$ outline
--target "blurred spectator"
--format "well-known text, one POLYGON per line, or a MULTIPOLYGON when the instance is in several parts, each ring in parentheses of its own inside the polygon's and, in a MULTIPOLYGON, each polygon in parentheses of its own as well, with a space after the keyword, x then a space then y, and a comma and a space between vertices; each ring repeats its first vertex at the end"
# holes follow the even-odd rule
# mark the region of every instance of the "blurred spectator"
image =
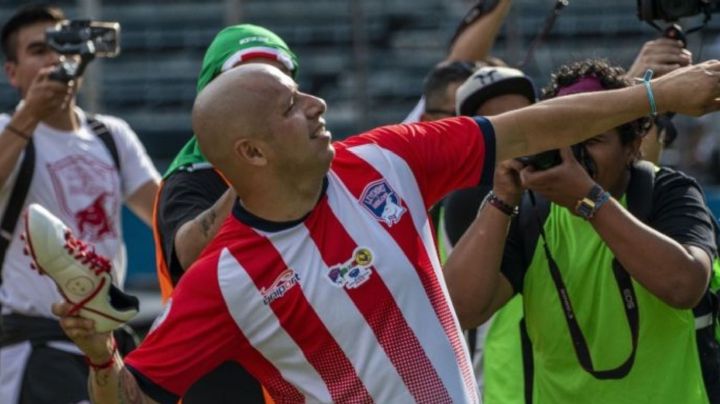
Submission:
MULTIPOLYGON (((697 183, 682 173, 638 162, 639 148, 647 123, 637 120, 582 142, 579 147, 560 149, 561 164, 545 169, 525 167, 517 160, 502 161, 496 172, 492 195, 508 206, 521 206, 504 241, 510 218, 491 203, 484 204, 477 218, 447 261, 445 271, 448 285, 461 321, 467 326, 481 323, 506 303, 515 293, 522 293, 527 331, 532 345, 534 365, 533 403, 585 402, 589 397, 598 402, 645 402, 650 396, 655 403, 705 403, 720 400, 720 355, 714 333, 714 307, 708 285, 712 258, 716 255, 713 223, 697 183), (535 201, 522 192, 522 186, 534 191, 535 201), (673 380, 673 383, 651 383, 655 380, 673 380)), ((544 94, 550 98, 629 86, 620 69, 595 60, 560 67, 544 94)))
POLYGON ((49 307, 62 298, 51 278, 30 270, 30 257, 24 256, 18 223, 22 208, 30 203, 39 203, 63 220, 79 238, 95 243, 97 252, 111 258, 113 266, 113 279, 118 287, 124 284, 126 265, 120 214, 123 202, 147 224, 151 222, 153 198, 156 192, 159 176, 133 130, 123 121, 115 117, 89 114, 75 105, 75 90, 80 83, 66 83, 51 79, 49 75, 59 62, 59 55, 45 43, 45 31, 66 18, 60 9, 48 6, 31 6, 18 10, 2 27, 2 47, 5 58, 5 71, 11 85, 19 91, 22 99, 13 113, 0 115, 0 209, 3 213, 3 237, 0 242, 2 325, 0 357, 0 403, 35 403, 80 402, 88 400, 86 384, 88 369, 78 348, 66 338, 49 307))

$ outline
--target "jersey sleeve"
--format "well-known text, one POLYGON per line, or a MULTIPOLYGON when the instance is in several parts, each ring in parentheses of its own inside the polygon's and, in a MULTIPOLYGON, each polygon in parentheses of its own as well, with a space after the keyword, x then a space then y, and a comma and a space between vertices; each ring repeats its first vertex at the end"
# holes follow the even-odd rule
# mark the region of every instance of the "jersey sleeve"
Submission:
POLYGON ((407 163, 416 179, 426 206, 431 206, 451 191, 456 189, 491 183, 495 162, 495 142, 493 126, 486 118, 455 117, 431 122, 424 122, 406 125, 397 125, 382 127, 343 142, 348 147, 371 142, 397 155, 407 163))
POLYGON ((178 229, 184 224, 196 218, 199 214, 208 209, 219 199, 228 188, 221 176, 211 169, 201 169, 193 171, 177 171, 165 179, 164 183, 160 191, 156 220, 157 231, 164 259, 167 264, 173 283, 175 285, 184 271, 178 260, 174 246, 174 240, 178 229))
POLYGON ((712 259, 717 254, 714 228, 712 223, 713 219, 705 203, 702 191, 696 181, 682 173, 662 168, 656 175, 655 185, 653 189, 653 208, 649 218, 650 224, 653 228, 683 245, 690 245, 698 247, 707 252, 712 259))
POLYGON ((149 396, 161 402, 175 402, 200 378, 226 361, 237 361, 241 356, 240 332, 227 310, 220 289, 217 277, 218 253, 207 256, 198 262, 185 275, 174 292, 164 311, 155 322, 149 334, 139 347, 126 357, 125 364, 134 375, 142 390, 149 396))
POLYGON ((148 155, 146 150, 131 127, 124 121, 120 119, 112 117, 98 115, 97 118, 105 124, 112 135, 117 147, 118 151, 121 169, 121 179, 123 195, 125 199, 132 195, 143 185, 149 181, 153 181, 158 182, 160 178, 159 174, 148 155))

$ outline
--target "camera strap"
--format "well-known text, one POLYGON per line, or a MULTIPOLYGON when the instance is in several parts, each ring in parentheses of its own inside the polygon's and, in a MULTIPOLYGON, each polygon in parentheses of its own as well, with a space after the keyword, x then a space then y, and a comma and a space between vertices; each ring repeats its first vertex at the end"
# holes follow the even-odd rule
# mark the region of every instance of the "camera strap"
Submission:
POLYGON ((558 294, 577 358, 583 369, 598 379, 621 379, 628 374, 634 363, 637 347, 639 332, 639 314, 636 295, 629 275, 622 267, 617 260, 613 258, 613 273, 622 297, 626 316, 631 334, 632 349, 628 357, 622 364, 615 368, 606 370, 595 370, 592 359, 586 340, 578 322, 567 290, 557 265, 550 252, 542 225, 540 225, 540 234, 543 241, 543 246, 552 279, 558 294))
MULTIPOLYGON (((7 206, 0 221, 0 285, 2 282, 2 270, 5 256, 13 237, 16 226, 21 216, 23 207, 28 193, 34 172, 35 166, 35 148, 32 137, 31 137, 26 145, 15 183, 11 191, 7 206)), ((112 135, 105 124, 98 120, 93 116, 89 114, 86 117, 86 121, 92 132, 99 138, 110 154, 113 160, 115 167, 119 174, 121 168, 118 150, 112 135)))
POLYGON ((546 39, 546 37, 550 34, 561 11, 569 5, 569 0, 556 0, 555 5, 547 17, 541 30, 532 41, 524 58, 516 67, 521 70, 533 59, 536 48, 546 39))
MULTIPOLYGON (((529 190, 523 204, 525 208, 532 207, 534 222, 527 223, 527 215, 525 219, 529 233, 536 233, 535 240, 525 244, 525 254, 528 264, 537 242, 537 233, 542 239, 544 253, 548 262, 549 271, 559 297, 575 352, 579 362, 583 369, 598 379, 620 379, 628 374, 633 365, 636 354, 639 332, 639 314, 636 294, 633 287, 631 277, 615 258, 612 262, 613 273, 621 297, 626 318, 630 329, 632 349, 627 359, 616 368, 605 370, 596 370, 586 340, 578 322, 567 290, 556 262, 551 254, 543 227, 543 223, 549 212, 550 202, 543 198, 538 198, 529 190)), ((646 223, 652 207, 652 196, 654 184, 654 167, 651 163, 640 161, 634 164, 627 194, 628 210, 637 218, 646 223)))

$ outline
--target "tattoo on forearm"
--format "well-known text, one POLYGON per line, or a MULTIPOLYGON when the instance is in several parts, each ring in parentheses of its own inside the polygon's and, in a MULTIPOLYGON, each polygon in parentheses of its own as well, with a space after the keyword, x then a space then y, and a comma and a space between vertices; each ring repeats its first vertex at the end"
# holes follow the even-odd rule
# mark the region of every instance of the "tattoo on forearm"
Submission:
POLYGON ((214 225, 217 218, 217 215, 214 208, 211 209, 203 213, 201 219, 201 224, 203 233, 206 238, 210 236, 210 232, 214 225))

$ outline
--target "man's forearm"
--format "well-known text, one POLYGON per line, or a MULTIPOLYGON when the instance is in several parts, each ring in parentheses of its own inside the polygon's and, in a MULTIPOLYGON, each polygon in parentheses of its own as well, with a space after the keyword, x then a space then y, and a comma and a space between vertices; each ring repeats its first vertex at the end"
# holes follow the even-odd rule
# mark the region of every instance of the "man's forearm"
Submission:
POLYGON ((0 187, 2 187, 12 172, 16 165, 19 157, 27 145, 29 139, 38 124, 38 120, 25 113, 20 108, 11 119, 0 135, 0 187))
POLYGON ((497 161, 533 154, 543 151, 571 145, 605 132, 650 112, 650 105, 643 85, 623 89, 574 95, 547 100, 529 107, 488 118, 495 128, 497 161))
POLYGON ((146 396, 139 387, 134 377, 124 365, 117 352, 114 365, 106 369, 91 369, 88 381, 88 388, 91 399, 93 403, 104 404, 116 403, 121 404, 129 403, 138 404, 144 404, 155 403, 155 401, 146 396))
MULTIPOLYGON (((494 311, 491 307, 496 298, 501 275, 499 271, 502 259, 510 218, 496 208, 486 205, 481 210, 478 216, 461 238, 448 258, 443 271, 451 298, 460 322, 463 328, 470 328, 479 325, 492 315, 494 311)), ((501 300, 506 300, 511 296, 504 296, 501 300)))
POLYGON ((672 307, 686 309, 694 307, 705 291, 710 273, 710 260, 704 252, 694 253, 672 239, 645 225, 635 218, 616 201, 612 198, 601 208, 592 220, 593 227, 612 251, 614 255, 632 277, 652 293, 672 307))
POLYGON ((694 116, 698 116, 720 109, 720 61, 712 60, 700 64, 676 70, 650 82, 648 91, 645 85, 636 85, 627 88, 559 97, 524 108, 489 118, 495 128, 496 140, 496 157, 498 161, 571 145, 615 128, 623 124, 654 112, 660 113, 668 111, 694 116), (656 111, 651 111, 651 105, 656 105, 656 111))
POLYGON ((194 219, 183 224, 176 233, 174 243, 176 255, 183 269, 186 270, 196 260, 200 253, 214 237, 229 214, 236 198, 235 192, 230 188, 208 209, 204 211, 194 219))
POLYGON ((497 6, 489 13, 480 17, 463 30, 457 37, 452 45, 447 60, 454 61, 458 60, 463 61, 473 61, 485 59, 489 54, 495 42, 497 35, 510 8, 511 4, 511 0, 501 0, 497 6))

